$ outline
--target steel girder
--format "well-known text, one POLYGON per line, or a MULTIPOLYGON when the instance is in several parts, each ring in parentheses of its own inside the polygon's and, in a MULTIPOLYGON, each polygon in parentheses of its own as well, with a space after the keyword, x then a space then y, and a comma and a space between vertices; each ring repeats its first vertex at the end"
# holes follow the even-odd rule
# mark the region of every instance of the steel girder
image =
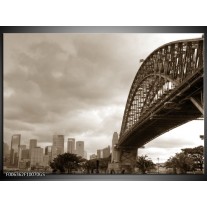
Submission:
POLYGON ((176 89, 191 77, 199 71, 203 70, 203 39, 193 39, 191 40, 184 40, 172 42, 164 45, 158 48, 149 55, 145 60, 139 69, 135 77, 130 90, 125 108, 120 135, 122 137, 135 126, 146 112, 150 110, 153 111, 153 108, 160 103, 160 101, 170 94, 176 91, 176 89))

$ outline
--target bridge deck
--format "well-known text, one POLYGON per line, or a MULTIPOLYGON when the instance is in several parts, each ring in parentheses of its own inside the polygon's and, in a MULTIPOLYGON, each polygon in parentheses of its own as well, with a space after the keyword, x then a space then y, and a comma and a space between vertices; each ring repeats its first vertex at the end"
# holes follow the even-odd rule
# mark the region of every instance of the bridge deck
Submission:
POLYGON ((188 122, 196 119, 202 116, 202 114, 193 104, 188 97, 200 98, 201 91, 203 90, 203 68, 195 74, 183 83, 175 90, 172 91, 167 97, 162 100, 155 106, 149 109, 140 119, 134 127, 122 136, 119 140, 118 147, 134 147, 138 148, 142 146, 151 140, 176 127, 188 122), (170 106, 165 105, 165 103, 172 103, 172 105, 170 106))

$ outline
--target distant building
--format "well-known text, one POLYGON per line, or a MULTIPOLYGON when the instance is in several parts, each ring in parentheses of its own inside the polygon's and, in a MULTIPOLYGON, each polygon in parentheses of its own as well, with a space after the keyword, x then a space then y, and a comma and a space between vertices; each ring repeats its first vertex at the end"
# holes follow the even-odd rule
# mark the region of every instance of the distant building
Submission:
POLYGON ((118 140, 118 133, 116 132, 114 132, 112 140, 112 151, 111 162, 118 162, 118 154, 115 148, 116 144, 117 146, 118 140))
POLYGON ((50 156, 48 155, 43 155, 43 166, 49 166, 50 160, 50 156))
POLYGON ((77 141, 76 144, 76 154, 79 156, 84 157, 84 141, 77 141))
POLYGON ((14 167, 18 167, 19 155, 19 148, 20 144, 21 136, 20 134, 16 134, 12 136, 11 144, 10 159, 10 165, 14 167))
POLYGON ((96 154, 92 154, 91 156, 90 154, 90 160, 97 159, 97 155, 96 154))
POLYGON ((52 160, 58 156, 58 155, 63 154, 61 149, 56 147, 52 146, 51 157, 51 161, 54 161, 52 160))
POLYGON ((29 155, 31 158, 31 149, 37 147, 37 139, 30 139, 29 148, 29 155))
POLYGON ((37 147, 37 139, 30 139, 29 147, 30 151, 31 149, 37 147))
POLYGON ((48 155, 49 157, 49 161, 52 161, 52 146, 46 146, 45 149, 45 155, 48 155))
POLYGON ((43 164, 43 148, 37 147, 33 148, 31 150, 31 164, 30 162, 31 167, 36 166, 42 166, 43 164))
POLYGON ((26 145, 20 145, 19 148, 19 153, 18 158, 19 158, 18 162, 18 166, 19 168, 19 163, 22 159, 22 150, 25 150, 26 149, 26 145))
POLYGON ((102 148, 103 154, 103 158, 108 158, 110 155, 110 146, 107 147, 103 149, 102 148))
POLYGON ((58 153, 61 154, 65 153, 64 152, 64 135, 54 135, 53 138, 53 147, 55 147, 56 148, 58 153))
POLYGON ((97 158, 100 159, 98 158, 103 158, 103 152, 100 148, 98 151, 97 149, 97 158))
POLYGON ((23 149, 21 153, 21 159, 24 160, 26 159, 27 161, 29 158, 29 149, 23 149))
POLYGON ((67 152, 70 153, 75 154, 75 139, 73 138, 68 138, 67 145, 67 152))
POLYGON ((107 147, 103 149, 98 149, 97 152, 97 156, 98 160, 100 158, 106 158, 110 156, 110 146, 107 147))

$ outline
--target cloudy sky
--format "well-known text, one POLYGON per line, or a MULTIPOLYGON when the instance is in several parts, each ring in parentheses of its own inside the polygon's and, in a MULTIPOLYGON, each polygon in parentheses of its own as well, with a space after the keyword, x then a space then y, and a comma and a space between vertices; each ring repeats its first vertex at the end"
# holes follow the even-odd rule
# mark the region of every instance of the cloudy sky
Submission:
MULTIPOLYGON (((120 132, 121 124, 125 106, 130 88, 133 80, 140 65, 139 60, 144 59, 155 49, 165 43, 176 40, 201 37, 203 34, 4 34, 4 141, 10 144, 12 135, 17 133, 22 135, 21 144, 28 144, 30 139, 34 138, 38 140, 39 146, 46 146, 52 144, 52 138, 53 134, 61 134, 65 135, 65 142, 70 138, 76 138, 76 141, 81 140, 85 141, 85 148, 88 154, 96 153, 96 150, 111 145, 112 136, 115 131, 120 132)), ((198 136, 204 133, 204 126, 203 121, 193 121, 159 137, 147 144, 144 149, 139 149, 139 154, 146 154, 155 161, 159 158, 161 162, 165 160, 176 152, 185 147, 193 147, 204 144, 198 136)))

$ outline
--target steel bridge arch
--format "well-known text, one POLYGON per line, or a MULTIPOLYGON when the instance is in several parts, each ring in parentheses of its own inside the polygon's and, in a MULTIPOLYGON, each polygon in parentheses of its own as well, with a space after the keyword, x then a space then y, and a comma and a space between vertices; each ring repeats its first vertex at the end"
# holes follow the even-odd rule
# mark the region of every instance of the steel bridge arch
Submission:
POLYGON ((170 87, 166 92, 168 93, 175 88, 187 80, 191 76, 198 71, 203 69, 203 38, 198 38, 200 39, 183 40, 171 42, 164 45, 158 48, 151 53, 145 60, 142 64, 137 73, 132 84, 128 97, 125 108, 124 116, 123 117, 120 136, 124 134, 137 123, 139 119, 144 112, 147 104, 148 106, 152 105, 153 99, 157 94, 158 96, 157 101, 163 97, 163 94, 159 92, 166 83, 170 83, 174 85, 172 89, 170 87), (139 104, 140 101, 143 104, 139 104), (131 120, 134 118, 133 122, 131 120))

